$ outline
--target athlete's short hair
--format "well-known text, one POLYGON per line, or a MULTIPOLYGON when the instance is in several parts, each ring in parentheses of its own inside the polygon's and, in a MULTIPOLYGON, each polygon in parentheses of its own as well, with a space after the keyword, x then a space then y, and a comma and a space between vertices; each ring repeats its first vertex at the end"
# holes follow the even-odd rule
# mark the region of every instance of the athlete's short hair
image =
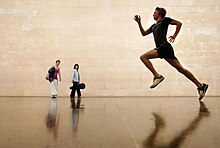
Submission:
POLYGON ((166 13, 166 10, 164 8, 160 7, 156 7, 155 11, 156 10, 157 10, 159 15, 161 16, 161 18, 165 17, 166 13))

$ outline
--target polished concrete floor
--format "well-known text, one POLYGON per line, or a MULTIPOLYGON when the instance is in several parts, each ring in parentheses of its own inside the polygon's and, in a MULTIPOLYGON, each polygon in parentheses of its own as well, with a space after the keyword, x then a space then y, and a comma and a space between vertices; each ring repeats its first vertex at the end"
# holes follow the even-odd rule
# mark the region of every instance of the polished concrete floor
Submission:
POLYGON ((35 97, 0 97, 0 148, 90 148, 180 148, 216 148, 220 147, 220 97, 206 97, 203 102, 199 102, 196 97, 156 97, 108 98, 82 98, 82 104, 81 109, 77 109, 71 110, 68 98, 61 98, 55 99, 35 97))

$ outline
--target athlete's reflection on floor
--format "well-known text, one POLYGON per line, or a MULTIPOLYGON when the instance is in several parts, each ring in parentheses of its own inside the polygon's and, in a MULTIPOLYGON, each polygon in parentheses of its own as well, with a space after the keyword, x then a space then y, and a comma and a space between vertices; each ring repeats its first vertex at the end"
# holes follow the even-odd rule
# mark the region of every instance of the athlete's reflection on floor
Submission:
POLYGON ((179 132, 179 134, 174 137, 168 144, 164 144, 156 143, 156 138, 161 129, 165 128, 166 124, 166 123, 163 117, 156 113, 152 113, 154 117, 155 123, 155 128, 153 131, 147 138, 143 143, 144 147, 153 148, 179 148, 182 143, 183 143, 187 136, 197 129, 197 128, 199 125, 199 124, 204 117, 208 117, 210 116, 210 112, 204 103, 205 102, 199 101, 199 104, 200 106, 198 115, 192 120, 186 128, 179 132))

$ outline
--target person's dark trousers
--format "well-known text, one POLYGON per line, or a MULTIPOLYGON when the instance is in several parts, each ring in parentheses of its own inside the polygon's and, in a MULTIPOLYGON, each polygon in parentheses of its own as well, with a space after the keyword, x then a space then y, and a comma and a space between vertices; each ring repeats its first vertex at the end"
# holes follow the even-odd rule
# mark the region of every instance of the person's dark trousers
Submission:
POLYGON ((74 82, 73 84, 73 88, 70 95, 71 107, 74 108, 75 108, 75 98, 74 100, 75 96, 75 92, 77 91, 78 98, 77 103, 77 108, 81 107, 80 106, 81 100, 81 92, 79 88, 78 90, 78 86, 79 82, 74 82))

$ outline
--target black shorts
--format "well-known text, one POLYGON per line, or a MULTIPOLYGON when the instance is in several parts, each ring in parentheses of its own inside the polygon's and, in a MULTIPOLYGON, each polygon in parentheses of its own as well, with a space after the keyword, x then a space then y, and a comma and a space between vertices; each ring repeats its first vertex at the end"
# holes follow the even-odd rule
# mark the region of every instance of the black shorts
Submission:
POLYGON ((163 43, 159 45, 160 46, 154 49, 157 50, 158 53, 160 58, 163 59, 161 58, 168 59, 177 59, 175 56, 174 51, 170 43, 167 42, 163 42, 163 43))

